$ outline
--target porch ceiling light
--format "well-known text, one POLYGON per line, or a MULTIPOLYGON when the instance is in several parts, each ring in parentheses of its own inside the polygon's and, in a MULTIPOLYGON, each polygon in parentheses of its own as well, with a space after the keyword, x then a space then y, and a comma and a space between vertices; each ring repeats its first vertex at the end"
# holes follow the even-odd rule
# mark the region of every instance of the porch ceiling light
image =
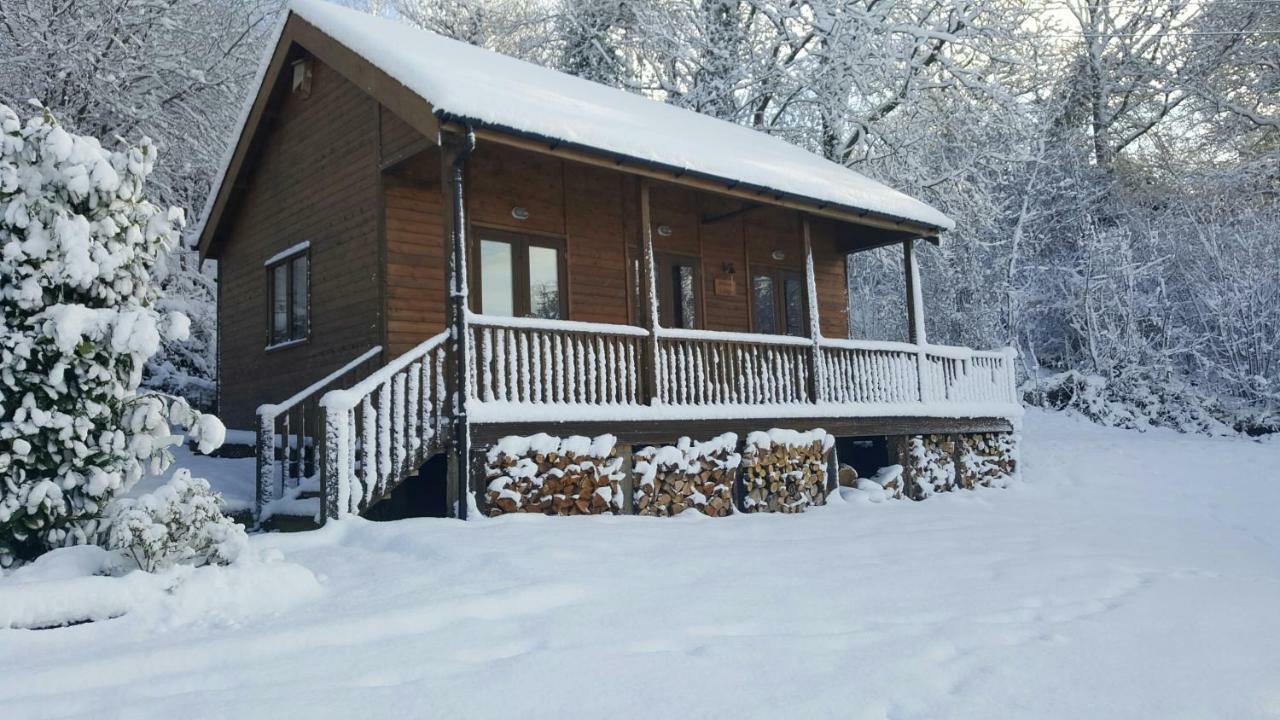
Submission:
POLYGON ((784 251, 780 250, 774 250, 771 254, 772 259, 776 261, 780 261, 784 260, 786 256, 784 251))
POLYGON ((668 225, 661 225, 657 227, 657 231, 658 235, 665 237, 671 236, 673 232, 671 227, 668 225))
POLYGON ((526 220, 530 217, 530 213, 526 208, 520 207, 513 207, 511 211, 512 217, 518 220, 526 220))

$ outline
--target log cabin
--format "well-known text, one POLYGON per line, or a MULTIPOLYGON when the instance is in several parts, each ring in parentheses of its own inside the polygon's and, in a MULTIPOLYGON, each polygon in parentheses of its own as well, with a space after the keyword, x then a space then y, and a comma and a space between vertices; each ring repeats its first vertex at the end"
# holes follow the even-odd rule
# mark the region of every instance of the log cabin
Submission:
POLYGON ((509 435, 614 435, 622 448, 772 428, 823 429, 844 441, 1009 432, 1019 412, 1010 353, 928 344, 914 257, 917 242, 937 242, 953 221, 925 203, 764 133, 496 54, 402 24, 315 0, 297 0, 287 10, 198 228, 200 257, 216 261, 218 281, 218 411, 228 425, 258 432, 259 510, 309 478, 318 480, 319 520, 368 511, 405 481, 432 472, 452 511, 465 517, 468 505, 455 500, 478 487, 478 452, 509 435), (910 337, 892 343, 848 337, 847 255, 885 247, 901 249, 910 337))

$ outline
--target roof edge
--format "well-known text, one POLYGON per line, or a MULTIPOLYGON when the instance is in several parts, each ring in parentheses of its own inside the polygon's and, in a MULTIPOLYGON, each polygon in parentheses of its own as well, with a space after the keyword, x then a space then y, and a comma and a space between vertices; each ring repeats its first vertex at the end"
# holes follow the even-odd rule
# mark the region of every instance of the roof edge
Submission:
POLYGON ((936 237, 950 228, 872 210, 825 201, 803 195, 646 159, 593 146, 565 140, 460 115, 437 109, 436 114, 444 128, 445 123, 454 123, 500 134, 547 146, 545 151, 553 154, 567 152, 595 156, 611 161, 621 169, 629 166, 670 174, 671 178, 658 178, 680 183, 684 177, 725 186, 722 192, 730 194, 740 190, 745 194, 749 193, 766 202, 772 198, 774 205, 783 200, 810 206, 810 212, 855 222, 888 224, 894 229, 920 232, 920 237, 936 237))

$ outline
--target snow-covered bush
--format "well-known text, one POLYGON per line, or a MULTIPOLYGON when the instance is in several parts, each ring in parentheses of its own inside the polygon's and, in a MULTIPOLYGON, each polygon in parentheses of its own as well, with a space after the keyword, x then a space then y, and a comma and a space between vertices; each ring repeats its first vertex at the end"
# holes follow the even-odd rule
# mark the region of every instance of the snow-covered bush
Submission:
POLYGON ((1055 374, 1024 383, 1021 389, 1025 403, 1061 410, 1074 411, 1099 424, 1129 429, 1144 429, 1152 427, 1169 427, 1183 432, 1220 433, 1229 432, 1238 419, 1220 400, 1203 395, 1174 378, 1156 379, 1145 373, 1134 372, 1110 381, 1100 375, 1087 375, 1074 370, 1055 374))
POLYGON ((245 552, 248 542, 244 528, 222 513, 220 495, 212 491, 206 479, 192 477, 187 469, 178 469, 170 481, 151 493, 134 498, 116 500, 109 507, 106 517, 105 544, 107 548, 120 551, 135 561, 141 570, 153 572, 181 563, 200 565, 208 563, 225 564, 233 562, 245 552))
POLYGON ((162 292, 156 307, 164 313, 178 313, 190 319, 189 333, 162 337, 160 351, 147 362, 142 387, 184 398, 200 411, 212 411, 216 397, 216 282, 214 276, 201 270, 198 255, 191 250, 176 250, 168 254, 156 272, 162 292))
POLYGON ((179 440, 170 431, 169 421, 190 427, 194 438, 207 452, 221 441, 222 428, 217 419, 194 412, 184 400, 137 393, 146 361, 158 350, 162 337, 179 338, 188 330, 188 320, 179 313, 162 314, 155 308, 158 292, 152 273, 162 255, 173 246, 184 221, 181 209, 155 207, 143 192, 157 154, 149 140, 117 152, 104 150, 96 139, 67 133, 44 108, 24 125, 10 108, 0 105, 0 348, 0 565, 30 559, 51 547, 87 542, 97 534, 97 519, 112 498, 136 482, 147 467, 160 473, 170 460, 167 448, 179 440))

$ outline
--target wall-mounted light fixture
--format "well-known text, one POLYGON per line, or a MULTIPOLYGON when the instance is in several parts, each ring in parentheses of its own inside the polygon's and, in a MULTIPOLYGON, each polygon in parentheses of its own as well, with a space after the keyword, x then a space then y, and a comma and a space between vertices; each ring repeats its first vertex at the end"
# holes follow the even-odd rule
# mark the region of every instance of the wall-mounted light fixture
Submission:
POLYGON ((670 237, 673 233, 672 228, 668 225, 659 225, 657 228, 657 234, 663 237, 670 237))
POLYGON ((726 275, 735 275, 735 268, 733 262, 725 262, 722 267, 723 271, 726 275))
POLYGON ((305 98, 310 96, 311 91, 313 71, 311 61, 309 57, 305 57, 294 61, 292 65, 292 76, 291 89, 293 93, 298 94, 305 98))
POLYGON ((784 251, 780 250, 774 250, 771 254, 771 258, 776 261, 780 261, 784 260, 786 256, 784 251))
POLYGON ((520 207, 513 207, 511 211, 512 217, 518 220, 526 220, 530 217, 530 213, 526 208, 520 207))

